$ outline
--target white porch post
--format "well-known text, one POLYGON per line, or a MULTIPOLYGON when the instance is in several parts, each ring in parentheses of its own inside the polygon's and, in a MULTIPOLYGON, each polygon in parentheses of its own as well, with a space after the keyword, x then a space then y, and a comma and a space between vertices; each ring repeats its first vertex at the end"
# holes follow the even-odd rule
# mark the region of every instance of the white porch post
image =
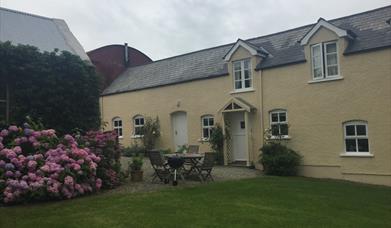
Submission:
MULTIPOLYGON (((223 154, 224 164, 225 166, 228 165, 228 150, 226 141, 224 139, 223 154)), ((222 114, 222 128, 224 137, 226 136, 225 127, 225 115, 223 111, 222 114)))
POLYGON ((244 113, 245 125, 245 150, 247 153, 247 158, 246 165, 249 166, 250 166, 250 131, 249 114, 246 110, 244 113))

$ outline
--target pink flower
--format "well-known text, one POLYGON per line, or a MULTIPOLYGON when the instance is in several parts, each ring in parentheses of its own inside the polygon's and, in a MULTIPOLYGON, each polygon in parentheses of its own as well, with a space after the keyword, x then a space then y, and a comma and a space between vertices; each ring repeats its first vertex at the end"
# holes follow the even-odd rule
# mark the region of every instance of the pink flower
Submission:
POLYGON ((22 151, 21 147, 19 146, 17 146, 13 148, 13 150, 16 154, 20 154, 22 151))
POLYGON ((67 185, 73 185, 74 183, 73 177, 69 176, 66 176, 64 179, 64 184, 67 185))
POLYGON ((8 133, 8 130, 4 129, 0 132, 0 136, 4 137, 8 135, 9 131, 8 133))
POLYGON ((12 132, 16 132, 19 131, 18 127, 13 125, 12 125, 7 129, 12 132))
POLYGON ((102 180, 99 178, 97 178, 96 183, 96 188, 99 189, 101 188, 102 184, 102 180))
POLYGON ((37 162, 33 160, 29 161, 27 165, 29 169, 35 169, 37 165, 37 162))

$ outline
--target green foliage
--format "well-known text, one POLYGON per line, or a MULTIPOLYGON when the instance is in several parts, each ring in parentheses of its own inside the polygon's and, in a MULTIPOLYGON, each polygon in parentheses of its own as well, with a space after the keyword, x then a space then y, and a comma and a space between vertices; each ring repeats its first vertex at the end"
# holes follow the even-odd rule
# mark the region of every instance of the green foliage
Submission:
POLYGON ((71 132, 75 128, 79 128, 83 130, 98 129, 100 122, 99 111, 100 79, 96 74, 93 66, 81 60, 79 56, 74 55, 68 52, 39 52, 37 48, 31 46, 21 45, 15 46, 8 42, 0 43, 0 79, 9 85, 10 89, 10 123, 22 124, 25 120, 25 116, 29 116, 34 119, 41 119, 45 127, 56 129, 57 133, 63 134, 67 132, 71 132))
POLYGON ((160 152, 163 154, 168 154, 172 153, 171 149, 160 149, 160 152))
POLYGON ((122 150, 122 155, 126 157, 131 157, 137 154, 145 154, 145 148, 143 146, 136 143, 134 144, 133 144, 129 147, 127 147, 123 149, 122 150))
POLYGON ((143 155, 138 154, 134 154, 136 155, 133 155, 131 163, 129 164, 129 168, 133 171, 138 171, 142 169, 143 161, 143 155))
POLYGON ((260 163, 263 165, 265 174, 271 175, 286 176, 292 176, 297 175, 298 167, 300 165, 302 158, 298 153, 284 145, 279 143, 275 143, 271 142, 272 143, 265 144, 261 149, 262 153, 260 156, 260 163))
POLYGON ((145 117, 144 121, 143 132, 143 136, 142 141, 144 146, 146 150, 149 150, 154 149, 157 140, 160 136, 160 123, 158 117, 154 118, 149 117, 145 117))
POLYGON ((224 162, 224 143, 227 137, 223 135, 223 130, 221 126, 217 124, 212 130, 209 140, 209 143, 213 151, 217 154, 216 158, 218 163, 221 164, 225 163, 224 162))
POLYGON ((180 146, 179 146, 176 151, 176 153, 186 153, 187 152, 189 147, 185 144, 180 146))

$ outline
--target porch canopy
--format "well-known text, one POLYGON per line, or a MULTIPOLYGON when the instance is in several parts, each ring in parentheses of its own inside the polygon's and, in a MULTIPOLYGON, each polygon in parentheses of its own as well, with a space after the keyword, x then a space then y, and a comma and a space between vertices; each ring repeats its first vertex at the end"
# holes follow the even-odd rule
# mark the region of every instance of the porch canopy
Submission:
POLYGON ((226 113, 227 112, 237 112, 242 111, 251 112, 256 109, 256 108, 241 98, 237 97, 233 97, 227 102, 225 104, 219 111, 220 112, 226 113))

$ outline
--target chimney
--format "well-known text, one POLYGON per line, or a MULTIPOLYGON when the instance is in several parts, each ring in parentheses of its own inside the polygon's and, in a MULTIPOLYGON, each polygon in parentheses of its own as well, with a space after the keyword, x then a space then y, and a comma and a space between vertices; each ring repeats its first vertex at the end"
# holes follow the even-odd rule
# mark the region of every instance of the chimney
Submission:
POLYGON ((124 43, 124 62, 126 67, 130 66, 129 65, 129 61, 128 50, 128 43, 124 43))

